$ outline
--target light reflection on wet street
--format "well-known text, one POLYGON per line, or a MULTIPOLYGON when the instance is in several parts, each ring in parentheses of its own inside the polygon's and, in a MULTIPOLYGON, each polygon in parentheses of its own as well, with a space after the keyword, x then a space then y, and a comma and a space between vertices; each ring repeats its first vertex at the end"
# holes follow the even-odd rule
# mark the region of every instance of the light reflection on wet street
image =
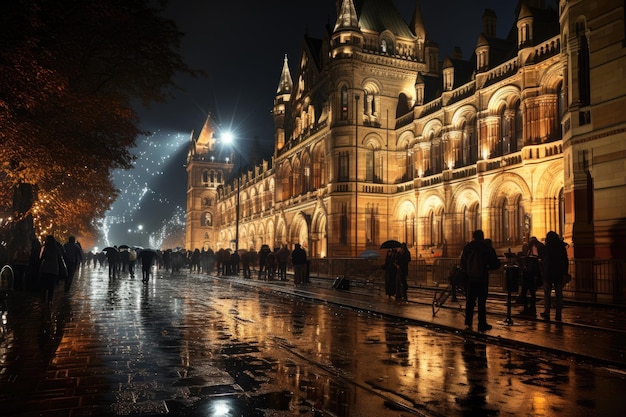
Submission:
POLYGON ((35 300, 32 311, 11 311, 11 299, 0 343, 2 363, 0 406, 11 415, 27 415, 30 410, 72 410, 72 415, 275 416, 285 415, 386 416, 416 415, 439 416, 621 416, 625 407, 619 399, 626 385, 623 373, 555 358, 535 352, 514 351, 456 333, 441 332, 347 308, 308 301, 300 297, 272 292, 271 287, 249 288, 201 275, 159 273, 147 286, 126 277, 110 282, 103 271, 86 270, 68 299, 62 294, 49 313, 35 300))

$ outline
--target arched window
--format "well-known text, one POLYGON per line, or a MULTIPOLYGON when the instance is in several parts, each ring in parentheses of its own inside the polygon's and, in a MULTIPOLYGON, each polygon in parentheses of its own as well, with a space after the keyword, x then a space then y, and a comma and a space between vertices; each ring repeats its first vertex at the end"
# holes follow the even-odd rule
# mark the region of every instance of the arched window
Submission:
POLYGON ((205 212, 203 215, 202 222, 202 226, 209 227, 210 227, 213 225, 213 221, 212 214, 209 212, 205 212))
POLYGON ((202 183, 205 184, 209 182, 209 174, 207 170, 204 170, 202 173, 202 183))

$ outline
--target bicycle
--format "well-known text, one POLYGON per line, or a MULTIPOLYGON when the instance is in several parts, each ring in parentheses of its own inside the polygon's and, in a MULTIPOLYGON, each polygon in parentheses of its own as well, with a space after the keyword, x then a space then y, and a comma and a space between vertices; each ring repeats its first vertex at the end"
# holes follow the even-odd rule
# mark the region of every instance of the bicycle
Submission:
MULTIPOLYGON (((454 266, 451 271, 448 277, 448 284, 443 290, 436 290, 433 297, 432 306, 433 318, 450 297, 452 302, 458 302, 457 295, 466 296, 465 289, 465 282, 466 277, 464 272, 459 266, 454 266)), ((463 306, 461 304, 458 308, 462 310, 463 306)))

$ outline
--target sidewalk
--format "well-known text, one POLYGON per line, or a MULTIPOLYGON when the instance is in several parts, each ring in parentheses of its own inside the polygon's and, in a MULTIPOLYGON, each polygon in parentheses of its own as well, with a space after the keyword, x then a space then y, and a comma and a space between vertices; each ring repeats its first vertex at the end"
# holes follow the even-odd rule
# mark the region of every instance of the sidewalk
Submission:
MULTIPOLYGON (((450 301, 433 317, 432 306, 433 290, 412 288, 409 292, 409 302, 399 303, 380 294, 377 287, 355 287, 348 290, 333 290, 331 280, 312 278, 309 284, 296 286, 290 281, 261 281, 229 276, 216 278, 233 281, 233 284, 260 287, 317 301, 340 305, 412 322, 418 325, 441 331, 451 332, 466 338, 471 338, 523 350, 539 351, 579 361, 590 362, 626 370, 626 308, 619 306, 603 306, 569 302, 565 302, 562 323, 551 322, 517 315, 521 307, 512 304, 512 325, 506 324, 507 303, 502 294, 490 295, 487 306, 488 322, 493 325, 493 329, 484 333, 464 331, 464 299, 460 298, 456 304, 450 301)), ((542 303, 537 308, 541 311, 542 303)))

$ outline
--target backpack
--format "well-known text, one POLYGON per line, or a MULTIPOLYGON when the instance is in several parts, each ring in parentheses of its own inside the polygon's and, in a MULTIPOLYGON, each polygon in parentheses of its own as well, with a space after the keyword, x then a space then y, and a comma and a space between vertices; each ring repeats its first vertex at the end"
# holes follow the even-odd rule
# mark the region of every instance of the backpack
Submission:
POLYGON ((470 281, 482 281, 484 278, 484 270, 482 253, 476 249, 471 249, 468 254, 466 260, 465 271, 470 281))

